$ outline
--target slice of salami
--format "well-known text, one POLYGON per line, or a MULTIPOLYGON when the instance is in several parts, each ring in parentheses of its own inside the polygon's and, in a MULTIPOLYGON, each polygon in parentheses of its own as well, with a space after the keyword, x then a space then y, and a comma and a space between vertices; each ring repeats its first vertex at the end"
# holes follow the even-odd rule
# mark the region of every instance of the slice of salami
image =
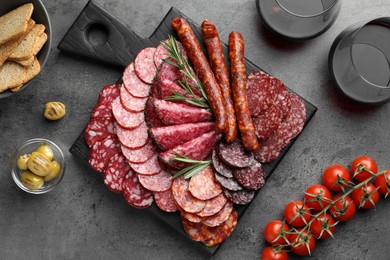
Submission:
POLYGON ((190 123, 194 123, 210 121, 212 120, 212 116, 211 112, 205 109, 192 106, 184 104, 157 99, 153 99, 153 103, 156 110, 158 116, 164 124, 169 125, 176 125, 190 123))
POLYGON ((261 163, 256 163, 246 168, 238 169, 234 169, 234 177, 240 185, 241 185, 245 188, 252 190, 257 190, 263 187, 265 183, 264 173, 262 167, 261 163))
POLYGON ((237 140, 230 144, 226 144, 225 142, 220 142, 218 146, 218 153, 219 157, 223 162, 232 167, 239 168, 244 168, 249 166, 256 162, 254 158, 252 153, 246 151, 242 145, 241 141, 237 139, 237 140))
POLYGON ((126 89, 122 84, 122 86, 120 90, 120 99, 121 103, 125 109, 131 112, 143 112, 145 109, 147 98, 147 97, 142 98, 138 98, 131 95, 126 89))
POLYGON ((234 203, 240 205, 245 205, 252 201, 254 197, 255 193, 255 192, 251 190, 246 190, 245 189, 238 191, 234 191, 224 190, 224 193, 227 198, 234 203))
POLYGON ((297 94, 289 93, 289 97, 291 101, 291 109, 288 114, 285 120, 281 123, 284 125, 280 127, 280 129, 284 129, 284 132, 288 132, 289 134, 288 136, 290 140, 296 137, 303 129, 306 119, 306 109, 304 101, 298 96, 296 95, 297 94))
POLYGON ((280 114, 282 119, 286 118, 287 115, 290 110, 291 106, 291 102, 289 94, 285 86, 279 79, 272 77, 270 77, 270 81, 271 87, 275 89, 276 94, 274 98, 274 103, 279 109, 281 114, 280 114))
POLYGON ((122 193, 127 203, 132 206, 136 208, 146 208, 152 205, 154 200, 153 195, 150 191, 146 189, 140 184, 138 179, 137 174, 130 170, 126 176, 124 178, 122 185, 123 189, 122 193))
POLYGON ((143 187, 151 191, 156 192, 160 192, 165 191, 171 188, 172 182, 172 178, 171 174, 163 170, 157 174, 153 175, 138 175, 139 180, 143 187))
POLYGON ((261 114, 268 110, 269 107, 273 102, 275 95, 275 90, 269 88, 269 83, 270 79, 268 74, 260 71, 256 71, 250 73, 247 77, 247 92, 249 109, 252 116, 256 116, 261 114))
POLYGON ((269 137, 273 131, 277 129, 281 123, 281 112, 276 105, 271 105, 267 111, 266 111, 262 114, 252 119, 255 129, 255 131, 257 138, 261 139, 265 139, 269 137))
POLYGON ((154 192, 154 196, 157 206, 162 210, 166 212, 174 212, 178 210, 178 209, 176 205, 172 194, 172 190, 170 188, 169 190, 161 192, 154 192))
POLYGON ((157 153, 156 155, 152 156, 149 160, 144 163, 141 164, 129 163, 133 170, 139 174, 144 175, 153 175, 159 173, 162 169, 157 157, 157 153))
POLYGON ((95 107, 91 113, 90 115, 90 119, 99 118, 113 119, 113 115, 112 111, 111 104, 102 104, 95 106, 95 107))
POLYGON ((229 217, 233 209, 233 203, 229 201, 225 205, 218 213, 203 220, 202 222, 206 225, 210 227, 215 227, 220 225, 226 221, 229 217))
POLYGON ((104 182, 107 187, 112 191, 117 193, 121 193, 123 189, 122 187, 123 179, 130 170, 130 166, 127 164, 126 160, 123 155, 118 153, 111 157, 108 162, 107 166, 104 172, 104 182))
POLYGON ((157 74, 156 78, 158 82, 163 82, 161 81, 167 79, 169 80, 176 83, 179 77, 179 71, 177 67, 167 63, 163 62, 159 68, 157 74))
POLYGON ((238 219, 238 215, 236 211, 234 209, 226 221, 221 225, 217 227, 211 228, 210 227, 211 233, 211 237, 207 240, 203 242, 206 246, 211 247, 221 243, 229 237, 235 228, 237 224, 238 219))
POLYGON ((193 213, 189 213, 182 210, 180 211, 182 218, 184 218, 191 222, 196 223, 200 223, 203 219, 203 218, 193 213))
POLYGON ((202 223, 195 223, 190 221, 183 217, 182 218, 182 223, 185 231, 192 240, 200 242, 206 241, 212 237, 212 232, 211 234, 210 228, 202 223))
POLYGON ((119 95, 119 90, 120 84, 112 84, 104 87, 103 88, 100 92, 99 95, 98 103, 99 105, 103 104, 110 105, 114 99, 118 97, 119 95))
POLYGON ((134 70, 134 63, 132 63, 128 66, 127 66, 123 74, 122 80, 123 84, 126 89, 131 95, 135 97, 144 98, 149 96, 151 86, 150 85, 145 83, 139 79, 134 70))
POLYGON ((165 126, 165 125, 158 116, 155 110, 151 96, 150 99, 149 97, 146 104, 145 115, 145 120, 149 128, 160 127, 165 126))
POLYGON ((172 193, 175 200, 179 207, 180 207, 185 211, 190 213, 194 213, 199 212, 204 208, 206 203, 203 201, 196 198, 192 196, 190 192, 188 191, 189 181, 188 181, 181 176, 175 179, 174 180, 172 186, 172 193))
POLYGON ((222 189, 218 182, 215 180, 214 175, 214 171, 212 167, 208 167, 200 172, 193 176, 192 177, 189 183, 189 187, 188 189, 191 194, 195 197, 201 200, 208 200, 213 198, 217 196, 222 193, 222 189))
POLYGON ((195 160, 202 160, 206 158, 210 154, 213 147, 219 139, 221 137, 214 132, 216 131, 212 131, 204 134, 199 137, 192 140, 160 154, 160 159, 177 168, 185 168, 189 164, 180 162, 174 162, 170 159, 177 157, 177 153, 192 159, 195 160))
POLYGON ((227 202, 227 198, 223 195, 225 194, 221 194, 216 197, 207 201, 206 202, 205 208, 201 211, 197 213, 196 214, 201 217, 208 217, 213 215, 219 212, 224 206, 227 202))
POLYGON ((281 151, 284 146, 289 143, 288 132, 287 134, 283 134, 284 131, 281 131, 281 129, 282 123, 279 128, 272 133, 267 139, 259 141, 259 148, 258 150, 254 152, 255 158, 259 161, 263 163, 267 163, 272 161, 278 157, 279 157, 281 151))
POLYGON ((107 164, 109 159, 116 154, 120 152, 119 147, 119 142, 116 138, 115 136, 110 135, 103 140, 95 143, 90 150, 88 162, 92 168, 93 169, 98 172, 103 172, 107 164))
POLYGON ((212 162, 215 170, 221 175, 227 178, 233 178, 233 169, 227 165, 218 157, 216 149, 214 147, 212 154, 212 162))
POLYGON ((112 106, 112 111, 115 118, 118 124, 124 128, 132 129, 137 127, 141 125, 145 120, 144 119, 144 113, 136 113, 127 111, 122 105, 120 101, 119 97, 113 101, 112 106))
POLYGON ((115 135, 115 127, 113 121, 109 119, 103 118, 93 118, 95 119, 91 119, 87 125, 84 130, 84 137, 88 146, 91 148, 93 144, 104 139, 108 136, 111 135, 115 135))
POLYGON ((212 131, 214 128, 214 123, 210 122, 201 122, 203 123, 190 124, 186 124, 170 126, 159 127, 150 129, 149 132, 152 139, 158 147, 160 149, 164 151, 171 149, 177 146, 185 143, 200 136, 205 133, 212 131))
POLYGON ((144 163, 148 160, 154 155, 156 154, 156 150, 155 147, 150 139, 149 138, 146 145, 140 148, 136 149, 130 149, 122 145, 121 144, 121 149, 123 154, 130 163, 144 163))
POLYGON ((156 49, 157 48, 153 48, 149 47, 144 49, 139 52, 135 59, 134 64, 135 71, 137 75, 142 81, 146 83, 151 84, 153 83, 153 80, 157 72, 156 67, 154 63, 154 56, 156 49))
POLYGON ((216 173, 215 176, 216 180, 220 183, 222 187, 231 191, 238 191, 243 189, 241 185, 233 178, 227 178, 216 173))
POLYGON ((132 129, 128 129, 124 128, 119 125, 117 127, 117 134, 118 138, 122 145, 126 146, 127 148, 136 149, 141 148, 146 145, 149 139, 148 136, 148 129, 146 124, 145 122, 136 128, 132 129))

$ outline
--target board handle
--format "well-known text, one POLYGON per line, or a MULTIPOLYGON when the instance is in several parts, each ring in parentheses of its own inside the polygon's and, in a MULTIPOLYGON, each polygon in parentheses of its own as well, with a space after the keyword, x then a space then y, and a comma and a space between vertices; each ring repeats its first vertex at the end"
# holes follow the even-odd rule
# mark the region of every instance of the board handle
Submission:
POLYGON ((143 38, 129 28, 117 18, 110 14, 94 1, 90 0, 58 45, 59 50, 73 54, 97 60, 123 68, 133 61, 139 51, 147 46, 152 46, 150 40, 143 38))

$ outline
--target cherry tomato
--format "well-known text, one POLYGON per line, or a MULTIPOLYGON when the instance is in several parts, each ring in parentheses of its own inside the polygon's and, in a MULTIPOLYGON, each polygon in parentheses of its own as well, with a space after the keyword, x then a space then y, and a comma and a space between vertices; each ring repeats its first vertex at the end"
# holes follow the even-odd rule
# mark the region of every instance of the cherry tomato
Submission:
MULTIPOLYGON (((301 233, 303 234, 291 234, 290 236, 292 245, 290 247, 291 251, 298 255, 304 256, 311 255, 315 247, 316 243, 314 236, 311 234, 309 234, 307 230, 306 230, 301 233)), ((298 229, 298 232, 300 232, 300 229, 298 229)))
POLYGON ((284 236, 288 239, 289 235, 284 232, 289 230, 289 226, 285 223, 284 223, 280 220, 271 220, 265 227, 264 232, 264 236, 267 242, 272 245, 282 245, 288 243, 283 237, 284 236))
POLYGON ((278 252, 275 252, 272 246, 267 246, 262 252, 261 256, 261 260, 287 260, 288 258, 288 256, 286 252, 279 250, 275 250, 278 252))
POLYGON ((330 215, 326 213, 327 214, 321 214, 318 218, 313 221, 310 227, 310 230, 313 235, 318 239, 325 239, 329 238, 332 234, 334 234, 336 228, 334 224, 335 224, 335 220, 330 215))
POLYGON ((315 184, 307 188, 307 189, 304 196, 306 205, 314 210, 319 211, 328 206, 331 201, 331 194, 329 190, 324 186, 320 184, 315 184))
MULTIPOLYGON (((352 199, 348 196, 336 202, 330 209, 330 211, 333 217, 338 221, 346 222, 353 218, 356 212, 356 207, 352 199)), ((343 195, 338 195, 333 198, 333 202, 334 201, 341 197, 343 195)))
POLYGON ((326 168, 323 174, 322 178, 325 188, 326 186, 329 190, 336 191, 341 191, 343 186, 345 189, 347 185, 351 178, 348 169, 343 166, 338 164, 334 164, 326 168))
POLYGON ((375 185, 380 188, 378 190, 381 194, 386 196, 390 194, 390 170, 386 170, 386 173, 383 175, 379 175, 381 176, 376 177, 375 181, 375 185))
POLYGON ((305 226, 308 221, 309 223, 310 217, 311 219, 310 213, 310 209, 301 201, 290 201, 286 206, 284 212, 284 216, 287 222, 290 226, 296 227, 300 227, 305 226))
POLYGON ((358 208, 369 209, 375 207, 379 199, 379 193, 376 189, 375 184, 374 186, 372 183, 368 183, 357 189, 352 192, 352 198, 356 206, 360 207, 358 208))
POLYGON ((376 174, 377 172, 377 165, 375 161, 371 158, 367 156, 361 156, 354 159, 354 160, 351 164, 351 171, 352 175, 355 175, 354 177, 357 181, 361 182, 371 177, 371 174, 368 172, 364 170, 359 173, 356 175, 355 174, 356 170, 358 170, 360 165, 366 166, 365 167, 366 169, 376 174))

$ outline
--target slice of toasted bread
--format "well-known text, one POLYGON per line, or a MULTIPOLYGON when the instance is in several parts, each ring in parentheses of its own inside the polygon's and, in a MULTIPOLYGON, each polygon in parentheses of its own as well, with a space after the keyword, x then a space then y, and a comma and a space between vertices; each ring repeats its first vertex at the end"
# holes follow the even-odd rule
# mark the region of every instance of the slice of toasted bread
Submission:
POLYGON ((0 44, 6 43, 6 42, 17 38, 25 32, 27 28, 27 24, 31 17, 34 7, 32 3, 28 3, 19 7, 0 17, 0 26, 1 30, 0 39, 0 44))
POLYGON ((24 84, 22 84, 18 86, 10 89, 12 92, 16 92, 20 90, 23 85, 24 84))
POLYGON ((33 64, 28 67, 25 67, 26 73, 26 75, 23 83, 25 83, 29 81, 37 75, 38 75, 41 69, 41 67, 39 61, 35 56, 33 64))
POLYGON ((21 65, 25 67, 28 67, 33 64, 34 60, 35 60, 35 56, 32 56, 27 59, 18 61, 16 61, 16 62, 21 65))
POLYGON ((36 24, 26 36, 14 50, 10 56, 9 57, 10 60, 20 60, 25 59, 31 56, 33 56, 33 52, 39 38, 39 36, 43 34, 45 29, 45 26, 41 24, 36 24))
POLYGON ((27 70, 22 66, 15 62, 10 61, 6 61, 0 69, 0 93, 10 88, 14 88, 19 86, 24 83, 24 81, 26 78, 27 70))
POLYGON ((48 38, 47 34, 45 33, 44 33, 40 35, 36 43, 36 46, 35 46, 33 51, 33 55, 36 56, 42 48, 46 42, 48 38))

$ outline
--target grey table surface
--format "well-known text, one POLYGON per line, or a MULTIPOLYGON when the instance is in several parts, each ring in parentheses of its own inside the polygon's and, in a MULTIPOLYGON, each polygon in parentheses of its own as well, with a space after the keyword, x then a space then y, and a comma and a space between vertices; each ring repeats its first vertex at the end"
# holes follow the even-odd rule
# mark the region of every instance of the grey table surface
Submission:
MULTIPOLYGON (((97 100, 97 93, 104 85, 115 82, 121 76, 121 71, 67 55, 57 50, 56 46, 88 1, 43 0, 47 7, 53 25, 53 42, 51 55, 44 70, 30 87, 18 94, 0 102, 0 259, 202 259, 208 257, 194 248, 189 242, 147 211, 134 209, 127 205, 120 196, 109 191, 102 182, 102 178, 94 173, 85 165, 71 155, 68 150, 88 121, 90 112, 97 100), (11 180, 9 164, 11 155, 17 146, 29 139, 37 137, 49 138, 61 146, 65 152, 67 161, 66 174, 61 184, 49 194, 37 196, 24 193, 11 180), (48 122, 43 117, 44 103, 55 100, 64 102, 68 109, 67 117, 57 122, 48 122)), ((336 90, 329 78, 327 67, 327 55, 333 40, 347 26, 357 21, 390 15, 390 0, 366 0, 343 1, 341 12, 335 24, 324 35, 303 44, 288 43, 272 36, 260 24, 254 0, 197 1, 117 0, 96 0, 111 13, 142 35, 149 36, 159 23, 170 7, 174 6, 199 24, 206 18, 215 22, 225 42, 231 30, 241 30, 246 42, 246 56, 251 60, 282 80, 291 88, 318 107, 317 113, 251 205, 234 232, 213 258, 218 259, 258 259, 265 242, 262 234, 265 224, 272 219, 280 219, 285 204, 294 199, 300 199, 304 191, 309 185, 319 182, 321 174, 327 165, 334 163, 349 164, 355 156, 366 154, 376 159, 380 169, 390 168, 390 104, 373 107, 369 107, 349 101, 336 90)), ((311 259, 390 259, 390 206, 387 200, 381 199, 376 210, 360 211, 352 221, 338 226, 334 239, 319 242, 311 259)))

